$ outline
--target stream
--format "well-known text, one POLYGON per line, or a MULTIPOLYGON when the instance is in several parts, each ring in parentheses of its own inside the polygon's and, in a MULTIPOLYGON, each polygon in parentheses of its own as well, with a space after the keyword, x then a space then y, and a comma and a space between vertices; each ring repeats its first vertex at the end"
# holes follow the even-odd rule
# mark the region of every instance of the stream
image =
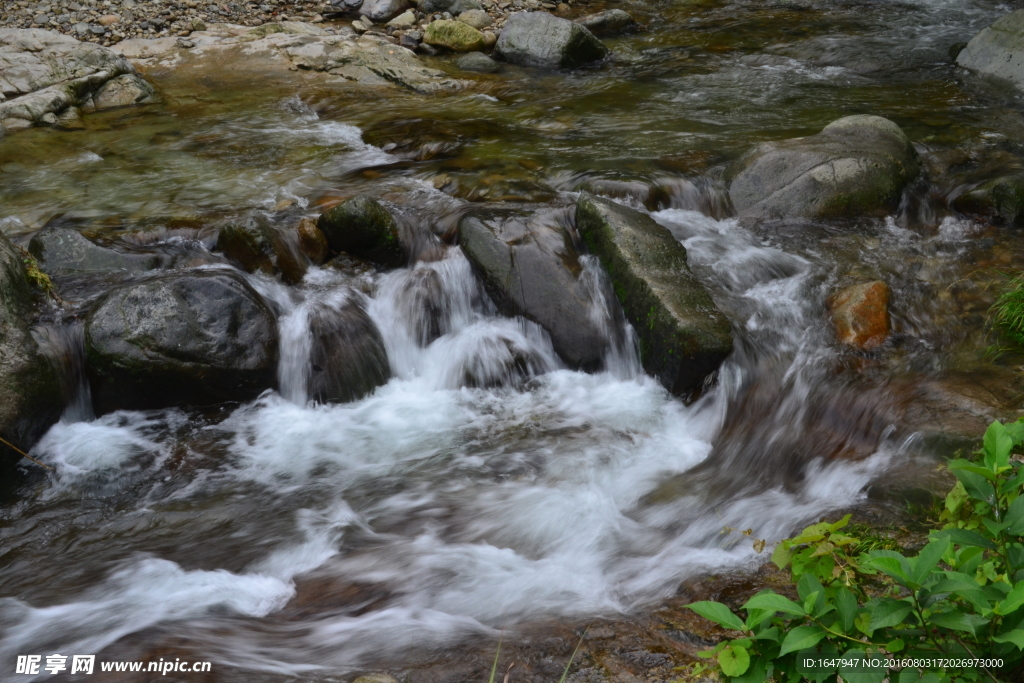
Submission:
MULTIPOLYGON (((467 642, 545 622, 636 614, 674 595, 681 582, 708 574, 752 570, 767 560, 738 529, 773 542, 829 514, 863 509, 887 521, 904 515, 909 495, 945 486, 935 466, 956 439, 923 427, 913 411, 921 387, 965 377, 1005 384, 1023 359, 1011 353, 994 358, 986 314, 1008 272, 1024 267, 1024 237, 1010 229, 979 224, 937 208, 956 183, 915 184, 898 214, 885 218, 752 224, 730 217, 720 177, 725 165, 759 142, 815 133, 837 117, 865 112, 893 119, 916 144, 927 169, 1024 149, 1024 98, 952 67, 946 51, 1019 5, 973 0, 763 2, 751 0, 629 1, 619 4, 646 25, 646 30, 606 41, 616 57, 598 67, 547 73, 511 67, 458 94, 426 97, 396 89, 358 98, 325 86, 154 76, 160 104, 90 115, 84 131, 29 130, 0 140, 0 229, 22 245, 43 225, 72 225, 98 240, 179 260, 210 254, 218 220, 258 212, 282 223, 318 213, 329 200, 362 192, 394 201, 424 246, 415 265, 386 272, 316 266, 294 287, 262 274, 244 276, 278 311, 281 352, 276 388, 248 404, 94 415, 83 371, 81 320, 53 311, 40 334, 64 363, 68 409, 31 452, 54 471, 29 473, 0 509, 0 663, 28 653, 98 654, 100 659, 136 659, 176 647, 213 664, 219 680, 319 680, 369 669, 408 666, 467 642), (732 323, 735 349, 710 387, 688 405, 647 375, 596 257, 583 257, 592 317, 611 340, 602 373, 568 370, 538 324, 500 315, 451 236, 459 216, 475 203, 510 202, 564 214, 582 188, 650 212, 687 248, 690 267, 732 323), (319 405, 308 393, 312 317, 359 299, 383 336, 392 378, 370 395, 352 403, 319 405), (893 343, 875 354, 856 354, 837 345, 823 303, 839 286, 883 278, 892 290, 893 343)), ((100 276, 58 282, 70 310, 82 310, 112 285, 100 276)), ((426 63, 456 73, 452 61, 437 57, 426 63)), ((29 680, 3 670, 0 680, 29 680)))

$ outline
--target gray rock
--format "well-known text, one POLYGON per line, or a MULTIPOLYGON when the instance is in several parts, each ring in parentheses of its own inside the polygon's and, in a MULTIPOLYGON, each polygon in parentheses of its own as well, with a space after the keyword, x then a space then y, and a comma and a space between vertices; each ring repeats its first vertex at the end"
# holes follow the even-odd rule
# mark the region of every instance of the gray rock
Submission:
POLYGON ((500 65, 488 56, 480 52, 471 52, 461 56, 455 61, 459 68, 464 70, 483 73, 494 73, 500 69, 500 65))
POLYGON ((324 307, 314 311, 310 317, 310 327, 313 339, 310 357, 311 369, 308 386, 309 399, 322 403, 354 401, 370 393, 377 387, 386 383, 390 376, 390 367, 382 337, 359 299, 354 294, 339 308, 324 307))
POLYGON ((1009 82, 1018 88, 1024 89, 1024 10, 1018 10, 1001 18, 975 36, 959 53, 956 58, 956 64, 981 74, 1009 82))
POLYGON ((823 218, 857 215, 884 215, 897 208, 904 186, 919 174, 918 155, 907 137, 895 123, 877 116, 858 115, 840 119, 828 125, 817 135, 761 144, 738 161, 730 173, 729 195, 739 215, 772 219, 796 217, 823 218))
MULTIPOLYGON (((31 336, 28 322, 32 312, 32 293, 21 254, 4 235, 0 232, 0 386, 4 387, 0 395, 0 437, 27 452, 47 428, 59 419, 63 406, 63 401, 56 373, 31 336)), ((21 459, 20 455, 5 445, 0 444, 0 473, 21 459)))
MULTIPOLYGON (((105 101, 126 100, 128 91, 134 91, 133 101, 139 101, 139 94, 144 91, 151 96, 152 88, 136 74, 136 70, 125 57, 99 45, 80 42, 72 37, 40 29, 0 29, 0 92, 5 100, 0 100, 0 128, 11 130, 22 127, 17 121, 40 122, 47 113, 58 113, 70 107, 91 104, 94 96, 107 86, 105 101), (112 79, 116 85, 106 86, 112 79)), ((80 24, 74 29, 81 33, 80 24)))
POLYGON ((34 236, 29 244, 29 251, 39 262, 41 270, 52 276, 61 276, 116 271, 139 272, 154 269, 160 267, 160 260, 158 256, 150 254, 131 254, 119 252, 93 243, 76 230, 68 228, 46 228, 34 236))
POLYGON ((409 261, 410 249, 402 240, 396 220, 376 199, 363 195, 357 195, 332 208, 319 217, 318 226, 326 237, 333 252, 344 252, 385 266, 398 267, 405 265, 409 261))
POLYGON ((284 231, 273 225, 264 216, 257 216, 221 227, 215 248, 240 265, 247 272, 262 272, 268 274, 280 273, 284 282, 291 284, 300 283, 308 268, 308 262, 301 252, 297 233, 284 231))
POLYGON ((620 33, 636 25, 635 19, 622 9, 613 9, 588 15, 577 20, 578 23, 596 35, 620 33))
POLYGON ((155 92, 151 85, 139 76, 135 74, 125 74, 104 83, 93 97, 93 102, 97 109, 106 109, 133 105, 152 101, 155 92))
POLYGON ((1024 223, 1024 171, 1005 175, 979 183, 954 198, 951 203, 952 208, 961 213, 982 217, 987 220, 1012 226, 1024 223))
POLYGON ((555 216, 539 214, 527 216, 511 211, 495 211, 467 216, 460 220, 458 230, 460 247, 479 274, 490 296, 506 315, 520 315, 539 324, 550 334, 554 348, 570 367, 591 370, 600 368, 607 343, 604 333, 590 317, 590 298, 580 280, 582 268, 568 235, 558 224, 555 216))
POLYGON ((364 0, 360 8, 361 13, 377 23, 386 22, 403 12, 408 6, 406 0, 364 0))
POLYGON ((549 68, 572 68, 604 58, 608 52, 607 48, 585 28, 571 21, 542 12, 522 12, 513 14, 507 19, 494 50, 495 55, 508 62, 529 66, 549 68))
POLYGON ((474 9, 465 11, 458 15, 457 20, 462 22, 478 30, 481 30, 491 25, 493 22, 492 18, 483 10, 478 10, 474 9))
POLYGON ((483 10, 480 0, 417 0, 417 9, 425 14, 443 13, 448 12, 453 16, 457 16, 465 11, 474 10, 483 10))
POLYGON ((576 204, 576 226, 589 249, 598 256, 607 271, 627 317, 638 335, 643 367, 675 394, 688 394, 702 387, 706 377, 715 371, 732 350, 731 324, 715 305, 705 288, 697 281, 688 268, 685 249, 670 232, 647 215, 583 191, 576 204))
POLYGON ((99 413, 122 408, 142 409, 251 399, 274 383, 278 351, 278 336, 275 315, 260 295, 239 276, 221 271, 192 272, 166 275, 117 287, 97 302, 86 321, 86 351, 95 407, 99 413))

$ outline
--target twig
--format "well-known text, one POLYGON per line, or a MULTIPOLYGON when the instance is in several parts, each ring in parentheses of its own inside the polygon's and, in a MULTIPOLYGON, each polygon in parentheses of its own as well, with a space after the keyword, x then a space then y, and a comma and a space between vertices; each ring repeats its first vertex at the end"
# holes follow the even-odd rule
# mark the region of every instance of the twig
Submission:
POLYGON ((33 458, 23 451, 9 442, 2 438, 0 438, 0 442, 6 445, 18 453, 25 458, 42 467, 52 470, 54 469, 53 467, 45 464, 33 458))

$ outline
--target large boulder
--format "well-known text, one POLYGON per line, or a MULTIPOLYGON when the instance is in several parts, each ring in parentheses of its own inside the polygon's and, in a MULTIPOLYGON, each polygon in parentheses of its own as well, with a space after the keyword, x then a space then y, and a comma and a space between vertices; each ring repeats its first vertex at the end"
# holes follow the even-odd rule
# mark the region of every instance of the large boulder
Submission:
POLYGON ((319 308, 309 315, 312 340, 310 360, 311 368, 307 391, 310 398, 320 403, 353 401, 362 397, 387 382, 390 376, 390 366, 382 337, 357 296, 353 295, 340 306, 319 308))
POLYGON ((483 49, 485 44, 484 37, 481 32, 469 25, 460 21, 448 20, 439 20, 429 23, 424 31, 423 42, 455 52, 477 52, 483 49))
MULTIPOLYGON (((4 235, 0 232, 0 386, 4 387, 0 395, 0 438, 27 452, 47 428, 59 419, 63 406, 63 401, 56 373, 30 334, 28 321, 31 317, 32 293, 26 271, 19 252, 4 235)), ((0 444, 0 473, 22 458, 18 453, 4 444, 0 444)))
POLYGON ((479 273, 487 291, 506 315, 520 315, 541 325, 550 335, 554 349, 570 367, 593 370, 600 367, 608 342, 606 335, 590 316, 591 298, 580 279, 582 268, 569 237, 553 217, 536 214, 528 217, 513 211, 494 211, 466 216, 460 220, 458 229, 460 246, 475 270, 479 273))
POLYGON ((1010 82, 1018 88, 1024 89, 1024 10, 1018 10, 1000 18, 975 36, 959 53, 956 58, 956 63, 961 66, 987 76, 1010 82))
POLYGON ((793 217, 826 218, 854 215, 884 215, 897 208, 903 189, 919 172, 919 159, 914 147, 900 128, 893 122, 877 116, 858 115, 840 119, 828 125, 817 135, 761 144, 742 158, 732 170, 729 194, 736 211, 742 216, 776 219, 793 217))
POLYGON ((126 58, 105 47, 76 40, 72 37, 40 29, 0 29, 0 133, 36 125, 48 125, 57 120, 77 117, 79 111, 127 105, 152 100, 153 88, 140 77, 126 58))
POLYGON ((715 305, 708 293, 689 270, 685 249, 668 230, 643 213, 583 192, 576 203, 576 227, 589 249, 598 256, 607 271, 627 317, 639 338, 642 362, 645 370, 675 394, 688 394, 700 388, 708 375, 714 372, 732 350, 731 324, 715 305))
POLYGON ((274 384, 278 349, 278 335, 275 315, 263 298, 240 276, 216 270, 175 273, 115 288, 96 303, 86 320, 86 350, 95 407, 99 413, 121 408, 139 409, 251 399, 274 384))
POLYGON ((268 274, 280 273, 285 283, 294 284, 301 281, 308 267, 307 259, 300 250, 299 233, 283 231, 262 216, 257 216, 226 225, 220 229, 215 249, 240 265, 248 272, 262 272, 268 274))
POLYGON ((408 245, 403 243, 397 222, 390 212, 375 199, 365 195, 357 195, 328 210, 318 218, 318 226, 326 237, 333 252, 344 252, 385 266, 398 267, 405 265, 409 261, 410 251, 408 245))
POLYGON ((38 260, 41 270, 52 276, 61 276, 114 271, 137 272, 151 270, 159 267, 161 263, 159 256, 152 254, 124 253, 95 244, 75 229, 53 227, 44 229, 33 237, 29 244, 29 251, 38 260))
POLYGON ((519 12, 511 15, 506 22, 494 50, 495 55, 509 62, 522 65, 546 68, 571 68, 602 59, 609 51, 589 30, 571 21, 543 12, 519 12))

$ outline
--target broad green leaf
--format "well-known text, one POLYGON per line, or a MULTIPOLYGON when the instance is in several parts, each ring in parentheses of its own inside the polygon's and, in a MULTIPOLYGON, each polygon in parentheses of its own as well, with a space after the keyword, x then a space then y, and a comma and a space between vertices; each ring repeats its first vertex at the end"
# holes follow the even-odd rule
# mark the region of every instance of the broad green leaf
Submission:
POLYGON ((945 507, 950 513, 957 513, 969 497, 962 483, 958 481, 945 497, 945 507))
POLYGON ((906 585, 912 582, 910 575, 910 568, 907 559, 901 555, 892 551, 886 551, 882 550, 869 552, 869 559, 867 563, 872 567, 886 574, 900 583, 906 585))
POLYGON ((984 455, 984 460, 986 467, 993 471, 1000 467, 1007 467, 1013 446, 1013 439, 1003 424, 995 420, 987 429, 983 439, 984 455))
POLYGON ((901 639, 897 638, 887 643, 885 647, 886 650, 891 653, 896 653, 901 652, 905 647, 905 642, 901 639))
POLYGON ((834 600, 838 616, 837 626, 839 626, 844 633, 849 633, 853 628, 857 614, 858 604, 856 598, 852 592, 845 587, 841 587, 836 592, 834 600))
POLYGON ((794 628, 787 633, 782 643, 779 656, 796 651, 810 648, 817 644, 821 639, 825 637, 826 633, 820 626, 805 625, 794 628))
POLYGON ((720 603, 711 601, 699 601, 687 605, 687 607, 702 616, 728 629, 741 631, 746 630, 743 621, 724 605, 720 603))
POLYGON ((871 613, 866 611, 859 613, 854 621, 854 623, 857 629, 862 633, 870 637, 873 633, 873 629, 871 627, 871 613))
POLYGON ((763 683, 768 680, 766 661, 762 656, 755 656, 751 658, 749 666, 746 673, 732 679, 731 683, 763 683))
POLYGON ((847 514, 841 519, 836 522, 829 525, 830 532, 835 532, 847 526, 852 518, 852 514, 847 514))
POLYGON ((788 542, 785 541, 778 544, 773 551, 771 559, 779 569, 783 569, 788 565, 792 558, 794 552, 788 542))
POLYGON ((775 614, 774 610, 758 609, 747 609, 748 615, 745 622, 747 629, 754 629, 775 614))
POLYGON ((972 468, 976 467, 968 461, 962 460, 955 460, 948 463, 947 467, 957 478, 964 486, 969 495, 974 499, 986 502, 990 502, 994 499, 995 490, 986 477, 964 468, 972 468), (966 463, 962 466, 955 465, 956 463, 966 463))
POLYGON ((722 650, 718 655, 718 662, 722 672, 728 676, 733 677, 739 676, 746 672, 750 663, 750 655, 746 648, 740 647, 733 643, 722 650))
POLYGON ((805 616, 806 613, 800 605, 785 597, 771 591, 764 591, 750 598, 743 606, 743 608, 749 610, 753 608, 762 609, 768 609, 774 612, 781 612, 795 616, 805 616))
MULTIPOLYGON (((846 683, 881 683, 885 678, 888 672, 884 666, 865 670, 852 670, 849 668, 839 667, 839 674, 846 683)), ((858 660, 866 658, 872 658, 878 656, 877 652, 869 653, 863 650, 857 649, 850 649, 842 655, 844 659, 849 659, 858 660)))
POLYGON ((870 612, 870 627, 872 631, 899 625, 910 612, 913 605, 907 601, 888 598, 879 598, 868 605, 870 612))
POLYGON ((755 640, 766 640, 778 643, 781 637, 781 632, 775 625, 758 632, 754 637, 755 640))
POLYGON ((992 638, 993 641, 999 643, 1011 643, 1019 649, 1024 650, 1024 630, 1019 629, 1015 629, 1003 634, 992 638))
MULTIPOLYGON (((951 463, 947 466, 953 473, 959 477, 960 472, 970 473, 981 477, 991 482, 996 481, 997 477, 996 473, 986 467, 974 464, 956 464, 951 463)), ((968 462, 970 461, 952 461, 960 463, 968 462)), ((965 483, 965 488, 968 486, 965 483)))
POLYGON ((933 540, 924 547, 916 558, 911 561, 912 569, 910 577, 911 581, 920 585, 924 583, 930 573, 934 570, 950 544, 949 538, 933 540))
POLYGON ((1024 420, 1019 418, 1017 421, 1005 423, 1004 428, 1013 441, 1014 446, 1021 445, 1024 441, 1024 420))
POLYGON ((975 615, 953 611, 944 613, 932 614, 926 618, 928 622, 935 625, 953 630, 962 631, 975 635, 975 629, 989 621, 975 615))
POLYGON ((971 546, 988 549, 996 549, 995 544, 978 533, 974 531, 963 529, 948 528, 943 530, 934 531, 929 535, 933 539, 938 539, 947 538, 954 544, 965 546, 971 546))
POLYGON ((921 676, 919 669, 905 668, 899 672, 898 683, 919 683, 921 676))
POLYGON ((1006 615, 1010 614, 1019 608, 1024 604, 1024 583, 1017 583, 1002 601, 998 604, 997 613, 1001 615, 1006 615))
POLYGON ((1024 496, 1018 496, 1009 506, 1004 518, 1007 528, 1008 533, 1017 536, 1024 535, 1024 496))

